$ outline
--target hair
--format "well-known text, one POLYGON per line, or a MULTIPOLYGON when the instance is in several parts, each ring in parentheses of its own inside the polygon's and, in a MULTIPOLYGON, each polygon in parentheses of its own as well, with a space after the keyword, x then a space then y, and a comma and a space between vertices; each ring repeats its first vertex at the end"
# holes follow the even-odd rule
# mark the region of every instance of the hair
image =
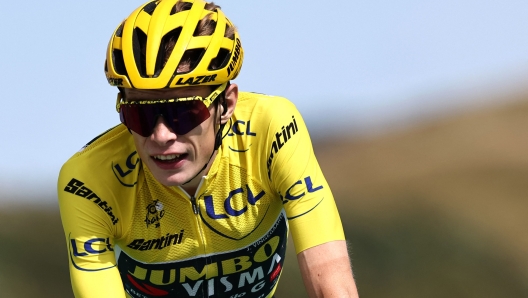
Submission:
MULTIPOLYGON (((164 35, 161 41, 158 54, 158 58, 156 64, 156 72, 160 72, 165 66, 179 38, 182 28, 178 28, 164 35)), ((197 23, 193 36, 208 36, 213 34, 215 30, 217 22, 213 18, 213 12, 222 8, 212 2, 205 4, 204 10, 212 11, 197 23)), ((205 50, 203 49, 192 49, 186 51, 183 55, 176 69, 176 73, 180 74, 191 71, 200 61, 205 50)), ((146 44, 147 35, 138 29, 134 31, 136 43, 135 46, 139 49, 137 58, 140 60, 139 67, 141 72, 145 64, 146 44)), ((224 67, 228 60, 230 53, 227 49, 220 49, 217 57, 212 60, 208 68, 214 70, 224 67)), ((171 15, 191 9, 194 3, 178 0, 170 12, 171 15)), ((236 28, 227 24, 224 37, 234 40, 236 28)), ((154 1, 143 8, 150 14, 157 7, 154 1)), ((218 87, 211 85, 211 92, 218 87)), ((122 30, 124 22, 118 30, 122 30)))
MULTIPOLYGON (((199 61, 202 54, 202 50, 187 50, 184 54, 177 68, 177 73, 184 73, 190 71, 199 61)), ((199 21, 194 33, 194 36, 207 36, 213 34, 216 26, 216 21, 212 19, 212 12, 206 16, 206 17, 199 21)), ((166 39, 163 40, 160 49, 160 55, 164 56, 163 66, 166 64, 178 39, 180 31, 172 33, 169 33, 166 39)), ((192 9, 192 3, 179 0, 175 5, 171 11, 171 14, 175 14, 179 12, 192 9)), ((210 67, 212 69, 219 69, 225 57, 220 56, 212 60, 210 67)), ((230 39, 234 39, 234 35, 236 28, 232 26, 226 25, 226 30, 224 36, 230 39)), ((215 11, 222 8, 212 2, 206 4, 205 9, 211 11, 215 11)), ((229 53, 225 53, 226 56, 229 53)))

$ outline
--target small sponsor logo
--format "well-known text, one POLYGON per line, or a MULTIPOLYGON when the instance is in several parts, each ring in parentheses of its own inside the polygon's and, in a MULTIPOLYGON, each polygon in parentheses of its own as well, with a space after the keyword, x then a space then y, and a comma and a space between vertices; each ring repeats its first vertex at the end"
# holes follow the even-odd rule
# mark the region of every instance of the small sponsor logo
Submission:
POLYGON ((230 136, 238 135, 242 136, 245 135, 250 136, 254 136, 258 135, 256 133, 251 131, 251 122, 250 120, 246 121, 240 120, 235 120, 231 128, 231 132, 227 135, 230 136))
POLYGON ((184 230, 181 230, 180 233, 171 234, 167 234, 159 238, 146 240, 147 239, 134 239, 131 243, 126 246, 133 249, 142 251, 156 249, 160 250, 166 247, 181 244, 184 234, 184 230))
POLYGON ((237 38, 234 52, 231 63, 230 64, 227 70, 228 72, 228 77, 234 69, 235 71, 238 62, 241 57, 241 44, 240 39, 237 38))
POLYGON ((91 266, 89 265, 94 265, 89 262, 85 262, 81 259, 77 259, 79 258, 97 256, 102 254, 108 252, 113 254, 114 248, 112 247, 111 238, 92 238, 87 240, 77 239, 71 239, 71 232, 68 237, 69 243, 69 247, 70 259, 72 264, 77 270, 90 272, 107 270, 117 265, 112 265, 108 267, 96 268, 86 268, 91 266))
POLYGON ((108 203, 100 198, 91 190, 85 186, 85 183, 78 180, 73 177, 63 190, 70 193, 71 193, 83 198, 90 200, 94 203, 98 205, 101 209, 107 213, 111 220, 114 226, 120 220, 113 214, 111 206, 108 206, 108 203))
POLYGON ((292 116, 293 121, 286 126, 282 126, 281 131, 275 134, 275 139, 272 143, 271 151, 267 163, 268 177, 271 181, 271 164, 274 157, 287 142, 298 132, 298 127, 294 116, 292 116))
POLYGON ((314 187, 311 176, 308 176, 303 179, 297 181, 286 190, 285 195, 280 197, 283 199, 283 203, 287 203, 288 201, 300 199, 306 195, 305 190, 309 193, 313 193, 322 189, 324 189, 322 185, 314 187))
POLYGON ((115 176, 122 185, 126 187, 132 187, 137 184, 137 175, 129 175, 133 173, 141 159, 137 155, 137 151, 135 151, 128 155, 126 160, 114 164, 112 161, 112 170, 115 176))
POLYGON ((150 204, 146 207, 147 213, 144 221, 146 224, 147 228, 152 225, 156 228, 160 228, 160 222, 161 218, 163 218, 165 214, 164 206, 163 205, 159 200, 155 200, 150 204))
POLYGON ((84 241, 81 241, 77 239, 70 239, 71 244, 71 248, 72 254, 76 257, 81 257, 90 255, 94 255, 101 254, 108 251, 114 251, 110 242, 110 238, 95 238, 84 241))
MULTIPOLYGON (((314 193, 324 188, 323 185, 314 186, 311 176, 308 176, 303 179, 297 181, 287 189, 284 196, 279 192, 280 197, 285 205, 287 202, 299 200, 308 194, 314 193)), ((306 205, 303 212, 298 214, 289 214, 289 220, 302 216, 310 212, 316 208, 324 199, 324 197, 318 201, 310 205, 304 204, 306 205)))
MULTIPOLYGON (((231 127, 230 131, 227 135, 231 137, 234 136, 242 136, 255 137, 257 134, 251 130, 251 121, 236 120, 231 127)), ((230 146, 228 147, 231 151, 239 153, 243 153, 249 151, 251 144, 247 145, 242 145, 242 146, 247 148, 242 149, 240 148, 234 148, 230 146)))

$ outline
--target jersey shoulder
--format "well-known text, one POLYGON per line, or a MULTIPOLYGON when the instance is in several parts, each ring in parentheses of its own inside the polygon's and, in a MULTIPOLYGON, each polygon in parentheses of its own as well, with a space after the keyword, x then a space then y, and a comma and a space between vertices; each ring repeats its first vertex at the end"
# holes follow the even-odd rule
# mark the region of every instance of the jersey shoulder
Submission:
POLYGON ((251 92, 240 92, 239 94, 237 106, 235 111, 242 112, 254 111, 254 109, 257 109, 256 112, 259 112, 259 116, 263 116, 270 115, 267 113, 262 113, 263 111, 272 110, 276 112, 287 110, 286 111, 293 109, 296 110, 296 106, 288 99, 284 97, 265 94, 261 93, 251 92))
POLYGON ((135 148, 131 134, 125 126, 121 124, 99 135, 88 143, 78 152, 73 155, 62 167, 59 176, 59 190, 62 184, 68 184, 73 179, 93 186, 106 185, 104 188, 133 187, 137 182, 137 171, 139 168, 140 160, 135 148))
POLYGON ((283 97, 250 92, 240 92, 234 114, 230 120, 229 127, 222 144, 222 149, 223 156, 229 159, 230 163, 245 169, 258 180, 269 183, 271 162, 275 159, 276 154, 279 150, 283 152, 295 147, 292 143, 300 137, 299 129, 302 119, 294 104, 289 100, 283 97), (289 146, 283 146, 288 142, 289 146))
POLYGON ((292 117, 300 118, 300 115, 295 104, 285 97, 269 95, 259 93, 247 92, 240 92, 238 102, 235 111, 234 119, 241 121, 250 120, 254 128, 259 130, 262 138, 265 134, 275 133, 275 128, 285 126, 292 121, 292 117))
POLYGON ((58 179, 57 186, 58 200, 65 233, 69 237, 80 239, 91 233, 97 233, 100 238, 122 236, 129 225, 130 215, 135 202, 134 198, 139 186, 141 167, 140 159, 136 152, 131 133, 122 125, 118 125, 95 138, 76 153, 62 166, 58 179))
POLYGON ((227 136, 236 138, 228 138, 223 141, 232 142, 233 145, 240 144, 244 144, 249 143, 257 146, 259 150, 267 150, 264 147, 268 145, 269 138, 273 138, 277 131, 290 124, 296 116, 298 119, 300 116, 296 107, 289 99, 282 97, 250 92, 240 92, 235 110, 229 124, 229 132, 227 136))

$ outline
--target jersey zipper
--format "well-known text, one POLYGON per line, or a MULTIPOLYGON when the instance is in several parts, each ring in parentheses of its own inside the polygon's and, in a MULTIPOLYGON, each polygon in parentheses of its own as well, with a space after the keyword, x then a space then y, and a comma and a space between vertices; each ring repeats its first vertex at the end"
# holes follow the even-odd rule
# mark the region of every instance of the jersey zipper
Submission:
MULTIPOLYGON (((190 199, 192 207, 193 212, 195 216, 194 219, 196 230, 200 238, 198 241, 202 241, 200 245, 202 249, 201 253, 204 257, 207 253, 206 247, 207 243, 205 237, 202 227, 202 222, 199 217, 200 211, 198 207, 198 201, 196 196, 201 197, 197 194, 199 193, 203 183, 204 183, 205 179, 203 176, 193 196, 183 189, 183 187, 179 186, 180 190, 190 199)), ((209 284, 204 282, 202 286, 202 293, 203 297, 207 297, 206 292, 211 297, 211 291, 214 291, 214 288, 209 290, 209 284)))
MULTIPOLYGON (((195 216, 196 227, 200 236, 203 249, 202 254, 205 256, 207 253, 206 244, 207 244, 204 233, 202 227, 202 223, 199 216, 199 209, 197 199, 196 197, 200 191, 205 180, 205 177, 202 177, 194 195, 189 195, 192 206, 193 212, 195 216)), ((213 289, 209 289, 209 284, 204 282, 202 294, 205 298, 207 292, 207 296, 211 296, 211 291, 215 291, 213 289)), ((206 276, 208 274, 206 271, 206 276)))
POLYGON ((195 195, 191 196, 191 200, 193 211, 195 215, 198 215, 198 207, 197 205, 195 196, 193 196, 195 195))

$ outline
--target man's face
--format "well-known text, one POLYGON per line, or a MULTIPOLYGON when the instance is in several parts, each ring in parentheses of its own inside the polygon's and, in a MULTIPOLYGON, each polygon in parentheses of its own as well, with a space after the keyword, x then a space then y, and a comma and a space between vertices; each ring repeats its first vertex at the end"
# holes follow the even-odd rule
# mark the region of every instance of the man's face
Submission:
MULTIPOLYGON (((210 104, 209 109, 210 117, 185 135, 177 135, 166 123, 162 116, 159 117, 151 135, 144 137, 132 131, 133 137, 137 151, 144 164, 149 168, 155 178, 165 186, 177 186, 187 182, 194 177, 208 162, 213 152, 215 140, 215 130, 218 126, 218 116, 215 110, 216 104, 210 104)), ((169 89, 153 90, 125 89, 125 97, 127 101, 164 99, 197 96, 207 97, 211 92, 211 88, 206 86, 186 87, 169 89)))

